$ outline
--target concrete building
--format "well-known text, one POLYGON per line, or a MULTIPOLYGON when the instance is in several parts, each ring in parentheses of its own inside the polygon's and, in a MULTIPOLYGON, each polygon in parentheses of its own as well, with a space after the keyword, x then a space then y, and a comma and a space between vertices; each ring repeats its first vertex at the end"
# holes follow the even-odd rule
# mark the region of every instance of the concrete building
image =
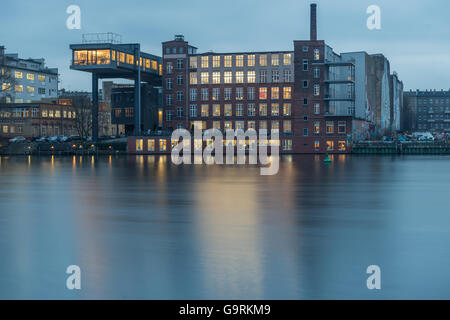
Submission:
POLYGON ((134 126, 134 135, 140 135, 142 129, 141 112, 141 83, 145 82, 155 86, 161 85, 161 75, 162 69, 161 58, 141 51, 140 44, 136 43, 123 44, 116 40, 113 34, 110 33, 106 34, 95 34, 92 40, 83 38, 83 43, 69 45, 72 52, 72 60, 71 69, 92 73, 92 101, 93 105, 92 112, 92 137, 96 142, 99 134, 99 99, 98 80, 120 78, 134 80, 135 85, 134 126))
POLYGON ((450 90, 446 91, 442 90, 430 90, 422 91, 418 90, 412 91, 413 90, 404 92, 404 126, 406 131, 413 132, 422 132, 426 131, 435 133, 450 132, 450 90))
POLYGON ((391 77, 389 62, 382 54, 370 55, 364 52, 338 54, 322 40, 317 40, 316 4, 311 4, 310 40, 293 41, 293 51, 241 52, 218 53, 214 52, 197 53, 197 48, 191 45, 179 35, 173 40, 162 43, 163 57, 163 83, 164 127, 169 131, 178 128, 192 129, 194 121, 201 121, 202 129, 278 129, 280 133, 280 144, 283 152, 296 153, 350 152, 352 141, 376 138, 389 134, 397 127, 401 100, 397 96, 400 85, 397 75, 391 77), (391 101, 395 101, 397 111, 391 111, 391 101), (391 86, 396 89, 396 93, 391 95, 391 86))
MULTIPOLYGON (((106 101, 109 99, 111 111, 111 123, 118 135, 122 134, 133 135, 134 131, 134 120, 135 90, 134 85, 108 83, 106 86, 111 88, 104 91, 104 96, 106 101), (110 98, 107 98, 106 94, 110 89, 110 98)), ((160 87, 155 87, 144 82, 141 86, 141 127, 144 132, 151 130, 155 130, 162 127, 162 113, 160 118, 159 116, 161 89, 160 87)))
POLYGON ((0 81, 1 85, 0 96, 0 102, 7 103, 28 103, 40 100, 46 98, 58 98, 58 68, 46 68, 44 59, 27 59, 19 58, 17 53, 11 54, 5 53, 5 47, 0 46, 0 81))

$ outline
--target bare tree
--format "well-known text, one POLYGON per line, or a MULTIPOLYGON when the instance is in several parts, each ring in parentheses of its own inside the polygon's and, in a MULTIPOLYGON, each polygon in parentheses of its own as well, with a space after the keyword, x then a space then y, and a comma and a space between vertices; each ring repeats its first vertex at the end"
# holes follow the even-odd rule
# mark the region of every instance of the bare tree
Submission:
POLYGON ((16 81, 14 76, 11 71, 11 68, 7 64, 7 58, 4 52, 4 47, 0 47, 0 103, 5 103, 8 98, 13 102, 15 96, 14 92, 16 81))
POLYGON ((82 139, 86 139, 92 136, 92 104, 88 96, 77 96, 72 98, 72 105, 76 114, 75 119, 75 124, 78 134, 82 139))

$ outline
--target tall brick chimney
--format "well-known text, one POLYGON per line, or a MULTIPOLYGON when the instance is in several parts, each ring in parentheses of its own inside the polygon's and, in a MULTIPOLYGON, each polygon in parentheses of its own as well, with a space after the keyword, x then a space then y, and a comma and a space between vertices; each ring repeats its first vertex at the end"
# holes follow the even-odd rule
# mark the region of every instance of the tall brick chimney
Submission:
POLYGON ((312 41, 316 41, 317 39, 317 4, 313 3, 312 2, 310 13, 311 13, 310 22, 310 40, 312 41))

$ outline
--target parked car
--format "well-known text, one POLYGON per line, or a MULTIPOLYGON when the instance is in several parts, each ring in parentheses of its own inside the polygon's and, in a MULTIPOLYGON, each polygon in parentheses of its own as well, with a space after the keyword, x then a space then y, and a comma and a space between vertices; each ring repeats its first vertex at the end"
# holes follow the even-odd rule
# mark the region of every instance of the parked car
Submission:
POLYGON ((48 142, 57 142, 58 140, 58 136, 53 136, 49 138, 48 137, 48 142))
POLYGON ((35 140, 37 142, 47 142, 47 137, 41 137, 35 140))
POLYGON ((19 137, 15 137, 9 140, 10 143, 22 142, 26 141, 26 138, 21 136, 17 136, 19 137))
POLYGON ((82 136, 76 135, 72 135, 70 136, 69 136, 67 141, 69 142, 73 142, 76 141, 74 142, 80 141, 80 142, 84 140, 80 137, 82 136))
POLYGON ((62 142, 66 142, 68 139, 69 138, 63 135, 59 135, 58 137, 58 141, 62 142))

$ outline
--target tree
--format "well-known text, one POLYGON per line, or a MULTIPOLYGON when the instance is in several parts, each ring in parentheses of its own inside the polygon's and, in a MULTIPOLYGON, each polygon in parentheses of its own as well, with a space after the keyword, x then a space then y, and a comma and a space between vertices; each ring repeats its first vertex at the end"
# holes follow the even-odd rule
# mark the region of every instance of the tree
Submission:
POLYGON ((4 52, 4 47, 0 47, 0 103, 5 103, 8 99, 13 102, 15 96, 14 92, 16 82, 14 77, 11 71, 10 67, 7 66, 7 58, 4 52))
POLYGON ((81 96, 72 97, 72 106, 76 114, 75 117, 75 126, 79 136, 83 139, 87 139, 87 138, 92 136, 92 104, 89 97, 83 95, 81 96))

